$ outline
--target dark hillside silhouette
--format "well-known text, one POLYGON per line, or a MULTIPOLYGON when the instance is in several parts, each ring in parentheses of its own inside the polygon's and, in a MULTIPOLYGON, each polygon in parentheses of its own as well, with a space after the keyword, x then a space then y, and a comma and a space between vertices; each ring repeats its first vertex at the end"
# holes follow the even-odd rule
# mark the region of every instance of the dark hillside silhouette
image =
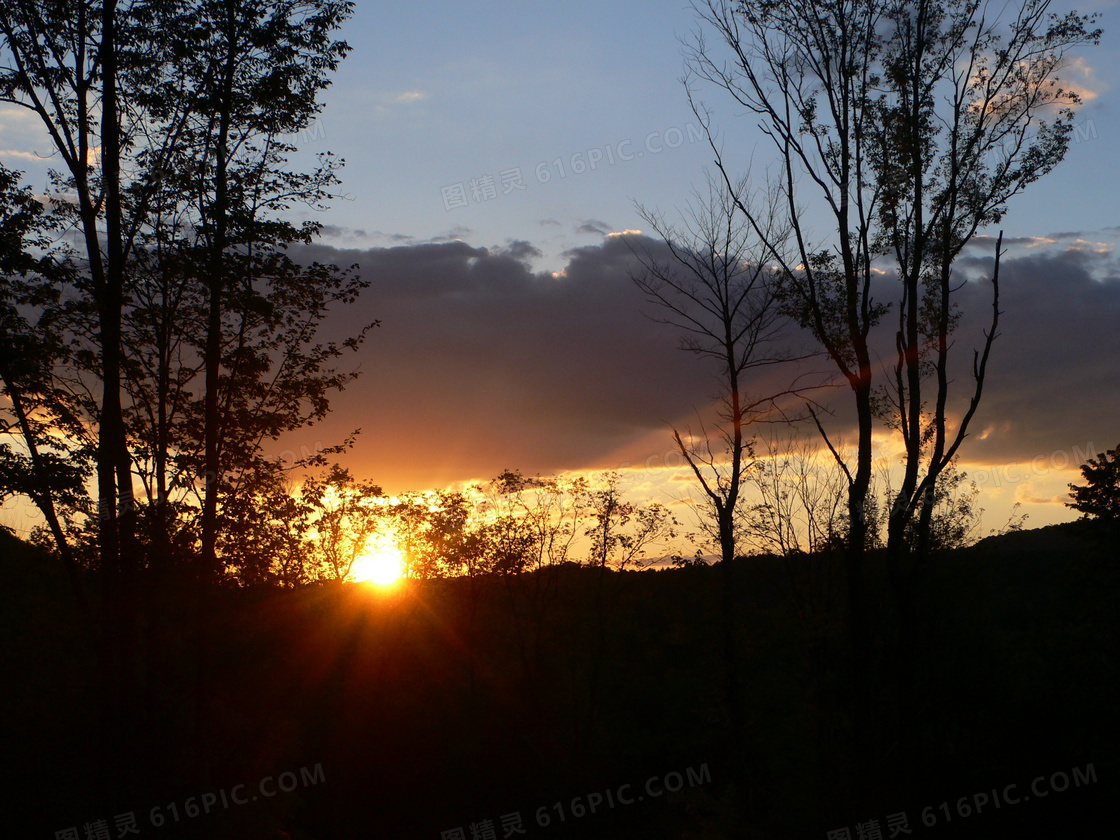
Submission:
MULTIPOLYGON (((4 778, 7 826, 27 837, 49 837, 69 826, 135 809, 145 836, 338 838, 383 835, 437 839, 442 831, 520 810, 530 837, 811 837, 876 815, 851 808, 853 741, 889 732, 890 698, 873 706, 876 731, 856 732, 843 700, 845 628, 835 604, 817 603, 827 621, 810 622, 792 594, 786 561, 772 556, 740 560, 740 633, 751 642, 740 653, 745 715, 756 754, 750 812, 737 812, 740 796, 729 780, 719 624, 720 571, 711 567, 621 572, 565 564, 529 574, 551 575, 557 596, 542 645, 542 667, 528 670, 516 644, 503 578, 479 578, 472 648, 464 645, 471 601, 467 577, 418 581, 395 593, 379 593, 358 584, 325 584, 279 593, 268 589, 230 590, 217 599, 220 646, 214 661, 213 779, 203 788, 186 771, 197 742, 174 718, 165 719, 144 745, 152 773, 141 781, 141 801, 104 800, 98 796, 99 748, 87 698, 97 680, 92 657, 67 642, 77 616, 64 576, 40 574, 41 554, 6 536, 0 569, 6 601, 3 619, 4 720, 12 721, 4 778), (312 777, 318 764, 323 778, 270 800, 222 809, 153 830, 149 813, 203 794, 306 768, 312 777), (558 821, 554 804, 677 772, 705 765, 711 778, 667 796, 558 821), (601 655, 601 687, 590 693, 596 589, 605 579, 617 590, 601 655), (532 823, 542 805, 553 815, 547 831, 532 823)), ((1119 794, 1120 740, 1112 707, 1120 658, 1114 601, 1120 568, 1089 522, 994 538, 938 557, 924 605, 938 620, 919 641, 916 665, 924 701, 915 799, 898 789, 892 754, 882 756, 872 784, 877 816, 906 810, 919 837, 921 807, 1016 783, 1021 793, 1034 777, 1092 767, 1094 781, 1047 798, 968 818, 954 837, 1086 836, 1119 794)), ((158 657, 175 663, 190 649, 189 624, 158 640, 158 657)), ((190 680, 164 682, 163 708, 190 707, 190 680)), ((874 553, 868 569, 871 597, 887 596, 886 569, 874 553)), ((186 616, 182 597, 171 596, 161 609, 186 616)), ((889 656, 889 640, 876 635, 875 651, 889 656)), ((840 557, 825 563, 838 576, 840 557)))

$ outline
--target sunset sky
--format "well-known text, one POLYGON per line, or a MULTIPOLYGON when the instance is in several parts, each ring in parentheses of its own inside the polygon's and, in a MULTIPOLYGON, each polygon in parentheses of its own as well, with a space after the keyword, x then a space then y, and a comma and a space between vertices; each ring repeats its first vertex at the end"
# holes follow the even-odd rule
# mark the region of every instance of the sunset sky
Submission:
MULTIPOLYGON (((357 262, 372 285, 361 304, 339 313, 331 328, 341 334, 374 317, 383 321, 359 354, 363 377, 337 400, 335 417, 277 446, 296 449, 334 442, 355 426, 363 429, 349 466, 394 492, 491 477, 506 467, 541 473, 627 467, 630 492, 662 501, 679 499, 689 487, 672 468, 670 425, 685 424, 715 393, 710 369, 677 348, 679 335, 647 318, 648 307, 629 279, 633 258, 620 232, 645 229, 634 202, 676 214, 713 158, 683 94, 681 43, 697 25, 688 4, 599 2, 374 4, 362 1, 341 35, 354 47, 325 98, 322 118, 298 138, 302 166, 326 149, 345 158, 343 198, 318 218, 326 236, 302 255, 341 265, 357 262)), ((1103 44, 1081 51, 1065 75, 1085 94, 1072 147, 1059 169, 1017 199, 1002 224, 1009 250, 1002 267, 1004 317, 983 402, 964 450, 964 467, 984 485, 988 527, 1001 526, 1012 503, 1022 501, 1031 527, 1072 517, 1062 497, 1079 461, 1120 441, 1120 264, 1118 61, 1120 15, 1114 3, 1087 2, 1056 7, 1102 12, 1103 44)), ((716 90, 700 88, 700 98, 712 107, 727 158, 741 172, 763 173, 774 155, 750 118, 729 107, 716 90)), ((0 109, 0 159, 39 186, 49 164, 34 156, 48 145, 30 116, 0 109)), ((974 274, 989 270, 996 231, 988 231, 959 266, 974 274)), ((965 317, 959 349, 981 324, 965 317)), ((986 288, 970 288, 984 316, 986 288)))

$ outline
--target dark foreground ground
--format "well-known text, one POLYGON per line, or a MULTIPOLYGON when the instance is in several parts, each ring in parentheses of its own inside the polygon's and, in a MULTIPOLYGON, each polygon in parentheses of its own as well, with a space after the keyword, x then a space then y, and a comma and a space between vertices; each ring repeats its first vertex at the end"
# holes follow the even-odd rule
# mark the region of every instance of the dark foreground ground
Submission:
POLYGON ((891 601, 877 558, 869 574, 876 657, 865 685, 869 719, 856 728, 842 574, 837 560, 754 558, 740 561, 735 608, 747 769, 738 774, 726 704, 718 568, 615 574, 574 567, 513 579, 418 582, 389 594, 361 586, 320 586, 295 592, 223 592, 200 693, 189 596, 171 588, 151 612, 128 738, 111 745, 100 716, 102 686, 92 644, 79 625, 65 581, 52 562, 7 539, 0 546, 0 717, 4 721, 0 836, 36 840, 104 838, 421 838, 425 840, 760 837, 810 840, 1115 837, 1120 820, 1119 680, 1120 556, 1114 533, 1079 523, 1000 537, 935 560, 920 610, 921 642, 912 659, 921 709, 913 748, 899 746, 891 601))

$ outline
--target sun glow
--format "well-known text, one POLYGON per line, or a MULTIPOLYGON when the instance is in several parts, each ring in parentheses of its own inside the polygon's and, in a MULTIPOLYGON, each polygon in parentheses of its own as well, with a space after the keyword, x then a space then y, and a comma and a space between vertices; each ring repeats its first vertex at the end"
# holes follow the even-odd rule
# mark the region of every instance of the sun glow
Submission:
POLYGON ((404 554, 392 534, 378 534, 368 541, 363 552, 357 559, 352 567, 350 576, 352 580, 386 586, 397 583, 404 576, 404 554))

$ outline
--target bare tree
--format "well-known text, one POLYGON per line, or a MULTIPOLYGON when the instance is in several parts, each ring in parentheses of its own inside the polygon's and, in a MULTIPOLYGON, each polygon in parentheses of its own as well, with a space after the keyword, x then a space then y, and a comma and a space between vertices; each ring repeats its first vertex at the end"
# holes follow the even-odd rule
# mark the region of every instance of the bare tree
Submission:
POLYGON ((846 498, 845 477, 829 452, 822 457, 822 448, 807 438, 794 436, 786 440, 773 435, 765 440, 765 451, 757 458, 756 467, 750 474, 750 483, 756 492, 757 501, 744 513, 742 531, 759 548, 787 557, 818 553, 842 543, 847 525, 843 516, 846 498))
POLYGON ((753 421, 772 408, 780 394, 757 395, 748 388, 747 376, 791 358, 783 345, 785 320, 779 312, 775 295, 776 272, 768 243, 782 240, 786 234, 778 228, 778 206, 772 201, 753 216, 765 226, 755 231, 735 210, 748 202, 741 183, 737 189, 709 176, 706 192, 697 192, 680 225, 669 224, 660 213, 638 208, 663 245, 634 250, 642 269, 632 279, 665 316, 659 320, 682 331, 682 348, 710 363, 718 384, 719 411, 711 426, 700 417, 699 435, 673 429, 674 440, 700 487, 702 497, 697 507, 704 525, 719 547, 721 572, 721 628, 725 674, 724 691, 731 729, 730 734, 736 776, 746 779, 748 762, 738 669, 737 608, 734 563, 737 552, 737 513, 755 453, 746 432, 753 421))
MULTIPOLYGON (((690 73, 686 83, 693 108, 707 130, 719 170, 729 186, 734 179, 712 127, 711 113, 697 98, 694 81, 707 81, 758 118, 760 131, 773 141, 782 173, 783 236, 772 237, 772 218, 741 202, 738 207, 783 270, 783 296, 791 313, 811 332, 852 392, 858 427, 855 462, 842 458, 816 412, 816 426, 848 479, 849 540, 846 567, 852 627, 855 685, 868 684, 868 643, 862 575, 868 523, 865 509, 872 480, 872 434, 878 410, 904 439, 904 479, 891 508, 888 539, 901 624, 902 663, 913 640, 913 604, 922 562, 927 553, 937 480, 962 444, 980 400, 999 315, 998 257, 992 277, 991 321, 973 360, 971 389, 965 409, 951 422, 949 353, 959 314, 955 302, 962 280, 953 271, 956 259, 981 228, 1001 221, 1009 200, 1060 162, 1068 146, 1077 94, 1057 79, 1067 50, 1100 39, 1092 16, 1051 14, 1049 0, 1024 0, 993 9, 980 0, 897 2, 890 0, 819 0, 798 3, 707 0, 696 8, 704 27, 687 50, 690 73), (898 319, 895 366, 878 389, 874 377, 872 333, 893 305, 898 319), (827 217, 829 232, 816 238, 804 215, 810 199, 827 217), (885 303, 877 278, 886 263, 899 281, 885 303), (918 538, 911 553, 903 536, 916 516, 918 538), (704 39, 708 30, 721 42, 718 52, 704 39)), ((908 677, 900 674, 900 694, 909 694, 908 677)))
POLYGON ((1077 92, 1062 86, 1057 75, 1069 48, 1099 40, 1091 16, 1050 14, 1050 0, 1026 0, 1008 17, 975 0, 908 3, 878 2, 736 3, 710 0, 696 10, 728 51, 717 55, 700 31, 689 50, 689 100, 708 131, 719 171, 730 187, 733 177, 712 129, 710 113, 696 97, 693 81, 706 79, 760 118, 760 130, 774 142, 783 176, 779 187, 784 225, 775 227, 771 204, 762 212, 736 198, 737 206, 784 273, 783 291, 792 311, 812 333, 853 391, 858 421, 858 445, 854 468, 840 461, 849 477, 853 545, 858 553, 864 537, 861 511, 871 480, 871 438, 876 406, 870 333, 894 304, 900 323, 895 337, 896 363, 886 388, 894 407, 889 416, 906 444, 905 476, 891 515, 890 543, 898 544, 909 520, 918 514, 928 543, 929 506, 921 504, 959 447, 979 403, 989 353, 998 323, 998 244, 990 328, 975 355, 972 396, 964 413, 949 436, 949 338, 959 318, 953 296, 961 279, 953 275, 953 263, 981 227, 1001 220, 1009 200, 1060 162, 1068 146, 1077 92), (804 202, 813 195, 836 223, 831 234, 815 242, 804 220, 804 202), (889 305, 873 296, 881 260, 891 261, 899 279, 897 299, 889 305))
POLYGON ((716 424, 710 430, 701 419, 699 434, 673 429, 674 440, 703 492, 702 512, 713 524, 722 563, 730 563, 736 555, 736 511, 754 452, 746 432, 752 420, 770 408, 779 395, 754 396, 745 382, 748 373, 789 359, 781 343, 784 324, 775 299, 775 271, 766 244, 784 236, 775 226, 777 213, 766 214, 765 236, 760 236, 736 213, 743 187, 735 190, 709 177, 705 194, 697 192, 680 225, 669 224, 660 213, 639 207, 642 216, 665 245, 660 253, 653 248, 634 249, 642 268, 632 279, 665 316, 658 320, 683 332, 682 348, 710 362, 716 374, 720 407, 716 424))

